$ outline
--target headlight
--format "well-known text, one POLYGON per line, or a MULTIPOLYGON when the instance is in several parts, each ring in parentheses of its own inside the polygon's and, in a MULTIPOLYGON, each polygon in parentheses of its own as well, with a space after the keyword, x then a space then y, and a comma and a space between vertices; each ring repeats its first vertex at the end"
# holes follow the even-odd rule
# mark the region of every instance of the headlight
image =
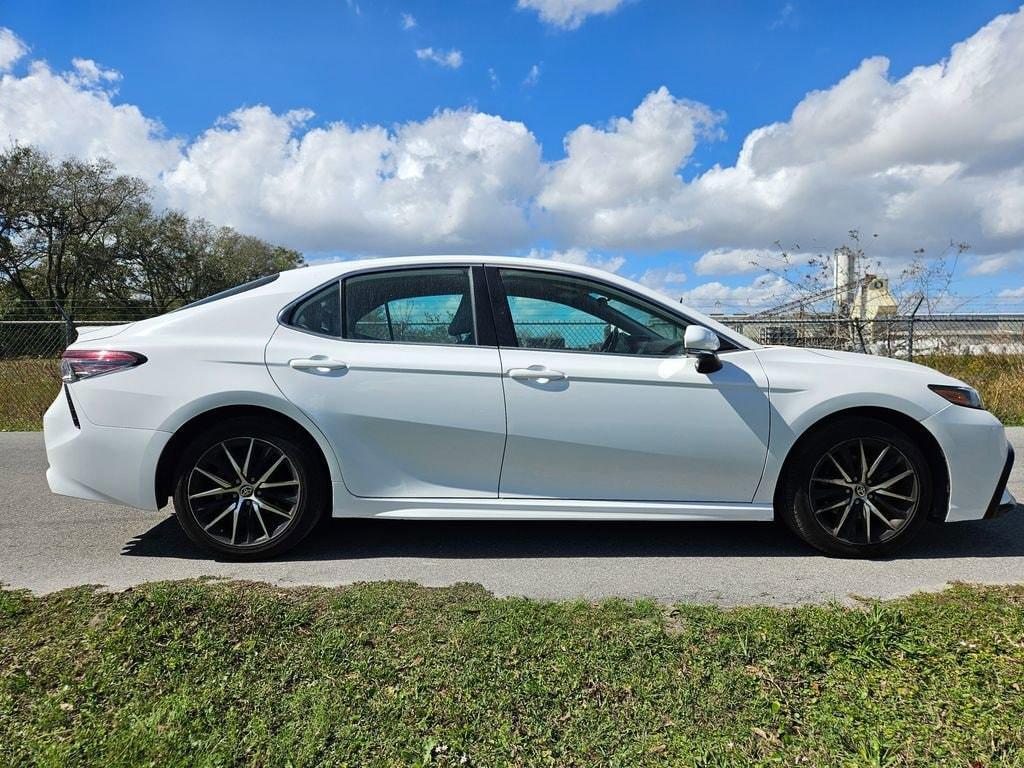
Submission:
POLYGON ((971 387, 946 385, 928 385, 929 389, 953 404, 971 408, 980 409, 984 408, 981 397, 977 391, 971 387))

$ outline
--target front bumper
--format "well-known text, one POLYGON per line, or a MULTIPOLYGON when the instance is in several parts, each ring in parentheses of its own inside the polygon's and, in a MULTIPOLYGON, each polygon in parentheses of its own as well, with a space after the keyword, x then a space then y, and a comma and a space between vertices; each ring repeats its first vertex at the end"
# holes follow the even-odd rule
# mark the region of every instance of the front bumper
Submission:
POLYGON ((43 424, 44 439, 49 467, 45 475, 51 491, 58 494, 91 500, 122 504, 143 509, 156 510, 155 471, 160 454, 172 435, 168 432, 153 430, 98 426, 90 422, 80 407, 73 416, 74 394, 62 391, 44 415, 43 424))
POLYGON ((948 522, 976 520, 988 517, 994 500, 996 508, 1015 503, 1011 495, 1005 492, 1012 460, 1012 452, 1003 425, 989 412, 951 404, 920 423, 936 438, 946 460, 949 482, 948 506, 944 519, 948 522))
POLYGON ((1017 502, 1007 487, 1008 482, 1015 456, 1013 446, 1008 444, 1007 458, 991 501, 985 515, 985 519, 996 518, 1014 510, 1017 506, 1017 502))

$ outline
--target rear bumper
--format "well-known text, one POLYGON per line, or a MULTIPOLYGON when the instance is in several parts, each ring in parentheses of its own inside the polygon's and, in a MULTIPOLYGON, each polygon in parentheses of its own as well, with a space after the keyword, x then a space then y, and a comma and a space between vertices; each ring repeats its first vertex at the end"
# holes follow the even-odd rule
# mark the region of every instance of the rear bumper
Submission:
POLYGON ((171 437, 171 433, 153 430, 98 426, 90 422, 81 409, 77 408, 78 426, 70 410, 74 399, 73 387, 69 398, 63 390, 44 415, 43 424, 44 439, 49 467, 45 475, 51 491, 58 494, 91 500, 122 504, 143 509, 158 510, 155 492, 155 471, 160 454, 171 437))
POLYGON ((1006 461, 991 501, 985 515, 985 519, 995 518, 1014 510, 1017 506, 1017 502, 1007 487, 1009 477, 1014 461, 1015 455, 1012 445, 1008 445, 1006 461))

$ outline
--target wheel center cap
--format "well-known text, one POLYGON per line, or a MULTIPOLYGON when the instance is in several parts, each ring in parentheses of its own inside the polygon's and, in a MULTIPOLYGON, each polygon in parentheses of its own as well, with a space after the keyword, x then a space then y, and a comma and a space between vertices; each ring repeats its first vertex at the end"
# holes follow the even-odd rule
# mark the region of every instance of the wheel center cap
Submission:
POLYGON ((859 497, 863 497, 867 495, 867 488, 863 484, 859 484, 854 487, 855 494, 859 497))
POLYGON ((241 485, 238 489, 238 495, 243 498, 248 498, 252 496, 254 492, 253 486, 245 484, 246 485, 241 485))

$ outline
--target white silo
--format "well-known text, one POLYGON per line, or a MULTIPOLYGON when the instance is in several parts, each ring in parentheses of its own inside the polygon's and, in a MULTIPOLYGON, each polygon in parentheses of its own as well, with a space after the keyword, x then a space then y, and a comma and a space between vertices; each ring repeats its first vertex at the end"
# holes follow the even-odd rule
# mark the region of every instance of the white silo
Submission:
POLYGON ((857 253, 846 245, 836 249, 834 253, 834 279, 835 299, 838 306, 849 309, 854 303, 856 291, 857 269, 856 261, 857 253))

